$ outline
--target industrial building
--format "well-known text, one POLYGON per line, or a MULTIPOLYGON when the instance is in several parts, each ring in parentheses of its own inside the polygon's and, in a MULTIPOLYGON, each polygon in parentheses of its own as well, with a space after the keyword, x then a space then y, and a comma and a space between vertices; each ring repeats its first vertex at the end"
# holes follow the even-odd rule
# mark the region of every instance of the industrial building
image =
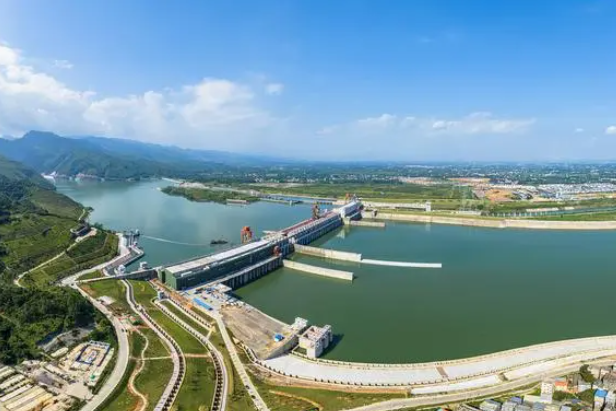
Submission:
POLYGON ((282 265, 282 258, 291 252, 294 244, 307 244, 327 233, 343 225, 343 218, 354 218, 360 216, 362 204, 357 201, 352 201, 337 209, 321 215, 317 207, 313 212, 313 218, 306 220, 280 231, 271 233, 260 239, 252 240, 252 234, 249 227, 245 227, 242 231, 242 245, 220 252, 206 256, 187 260, 176 264, 165 266, 158 270, 158 278, 167 285, 177 290, 184 290, 217 280, 231 287, 235 288, 264 275, 282 265))
POLYGON ((174 265, 166 266, 159 270, 158 274, 160 281, 177 290, 182 290, 194 287, 199 285, 225 276, 257 263, 270 257, 274 256, 274 247, 277 245, 273 242, 264 240, 260 240, 249 243, 218 253, 185 261, 174 265))
POLYGON ((306 355, 311 358, 318 358, 330 344, 333 340, 333 336, 331 326, 327 325, 322 327, 310 326, 299 338, 299 347, 306 351, 306 355))

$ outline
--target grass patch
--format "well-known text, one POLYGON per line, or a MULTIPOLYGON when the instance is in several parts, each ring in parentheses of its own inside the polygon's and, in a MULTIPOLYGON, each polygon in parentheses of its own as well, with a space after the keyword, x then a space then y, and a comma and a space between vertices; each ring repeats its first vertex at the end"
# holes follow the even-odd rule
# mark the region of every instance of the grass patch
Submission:
POLYGON ((145 365, 141 372, 135 379, 135 388, 141 393, 145 395, 148 399, 148 406, 145 410, 153 410, 161 396, 172 375, 173 369, 173 364, 171 359, 161 359, 159 360, 146 360, 145 365))
MULTIPOLYGON (((103 404, 97 409, 101 411, 121 411, 132 410, 138 403, 139 399, 128 391, 128 382, 137 365, 137 361, 133 358, 129 358, 127 369, 115 389, 103 404)), ((144 342, 142 338, 135 333, 129 335, 130 354, 134 356, 137 351, 142 347, 144 342)))
POLYGON ((0 237, 9 254, 1 258, 14 275, 28 270, 39 265, 64 251, 71 243, 70 229, 75 226, 75 221, 50 215, 26 214, 27 215, 12 216, 10 221, 4 224, 0 224, 0 237))
POLYGON ((209 332, 209 330, 186 314, 181 310, 179 309, 172 303, 167 300, 163 300, 163 305, 173 313, 185 322, 190 326, 194 328, 198 331, 205 335, 209 332))
POLYGON ((296 387, 278 386, 273 386, 266 383, 253 375, 252 379, 259 392, 272 411, 302 411, 309 409, 317 404, 322 407, 322 411, 336 411, 358 407, 378 402, 389 400, 396 398, 404 398, 405 395, 360 393, 348 392, 332 391, 321 389, 316 389, 296 387))
POLYGON ((154 331, 149 328, 140 328, 140 331, 148 338, 149 342, 148 348, 145 353, 146 358, 153 358, 169 356, 170 354, 162 340, 158 336, 154 331))
POLYGON ((33 271, 22 279, 23 283, 30 286, 43 286, 50 285, 66 277, 82 270, 90 268, 109 260, 117 254, 118 238, 113 234, 100 231, 95 235, 75 244, 74 246, 68 249, 64 255, 38 269, 33 271))
POLYGON ((158 309, 148 308, 148 311, 152 318, 164 329, 165 329, 178 344, 185 354, 203 354, 207 352, 206 348, 202 345, 200 341, 198 340, 176 323, 168 316, 158 309))
POLYGON ((56 192, 51 190, 35 190, 31 196, 31 201, 38 206, 45 210, 50 214, 61 217, 76 220, 82 215, 83 208, 79 204, 67 197, 60 195, 56 192))
POLYGON ((108 399, 100 408, 101 411, 123 411, 132 410, 138 403, 139 399, 131 394, 128 389, 128 381, 136 366, 136 360, 130 359, 124 376, 114 391, 108 399))
POLYGON ((204 202, 226 203, 226 201, 230 199, 235 200, 243 200, 249 202, 254 202, 259 200, 259 198, 241 193, 232 191, 215 190, 196 188, 190 188, 174 186, 166 186, 161 191, 169 195, 183 197, 191 201, 204 202))
POLYGON ((115 300, 109 307, 115 314, 128 314, 132 312, 128 303, 126 300, 126 293, 124 285, 122 284, 120 280, 109 279, 79 285, 83 290, 93 297, 97 299, 104 296, 107 296, 115 300))
POLYGON ((177 407, 177 411, 191 411, 208 410, 211 405, 214 393, 215 381, 215 370, 211 360, 203 358, 186 358, 186 375, 175 403, 175 407, 177 407))
POLYGON ((149 283, 142 281, 130 281, 133 285, 135 300, 144 307, 156 322, 175 339, 185 354, 202 354, 206 352, 206 348, 198 340, 176 323, 159 309, 151 300, 156 297, 156 293, 149 283))
POLYGON ((103 278, 104 276, 104 274, 100 271, 95 271, 82 275, 83 276, 79 277, 79 280, 87 280, 92 279, 103 278))
POLYGON ((474 195, 469 187, 462 187, 451 184, 447 184, 430 186, 423 185, 391 182, 385 183, 371 182, 370 184, 362 183, 332 183, 308 184, 296 187, 271 187, 255 185, 251 185, 246 187, 268 193, 276 194, 299 195, 334 198, 344 198, 347 193, 358 195, 358 197, 376 199, 416 200, 437 199, 473 199, 474 195))

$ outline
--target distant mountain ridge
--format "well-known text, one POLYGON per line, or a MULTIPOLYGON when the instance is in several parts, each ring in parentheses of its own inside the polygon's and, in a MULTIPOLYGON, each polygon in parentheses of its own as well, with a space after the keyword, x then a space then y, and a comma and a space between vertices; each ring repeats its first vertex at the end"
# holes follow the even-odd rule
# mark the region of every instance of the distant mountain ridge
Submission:
POLYGON ((172 146, 165 146, 129 140, 88 136, 78 137, 63 137, 50 132, 30 131, 21 138, 12 140, 0 140, 0 154, 19 162, 23 163, 41 173, 49 173, 56 172, 61 175, 72 176, 83 174, 112 180, 167 176, 183 177, 213 170, 223 171, 226 167, 262 165, 273 160, 254 156, 214 151, 184 149, 172 146))

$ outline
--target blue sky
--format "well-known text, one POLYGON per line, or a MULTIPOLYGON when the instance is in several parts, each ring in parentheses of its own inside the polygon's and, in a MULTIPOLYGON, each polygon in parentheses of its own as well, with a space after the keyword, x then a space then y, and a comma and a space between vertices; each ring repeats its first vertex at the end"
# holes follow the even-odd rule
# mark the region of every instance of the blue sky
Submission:
POLYGON ((137 0, 78 1, 14 0, 0 0, 0 134, 17 135, 31 129, 44 129, 72 135, 89 134, 126 138, 189 147, 272 154, 290 157, 353 160, 537 160, 616 159, 616 1, 518 0, 486 1, 393 0, 387 1, 195 1, 173 2, 137 0))

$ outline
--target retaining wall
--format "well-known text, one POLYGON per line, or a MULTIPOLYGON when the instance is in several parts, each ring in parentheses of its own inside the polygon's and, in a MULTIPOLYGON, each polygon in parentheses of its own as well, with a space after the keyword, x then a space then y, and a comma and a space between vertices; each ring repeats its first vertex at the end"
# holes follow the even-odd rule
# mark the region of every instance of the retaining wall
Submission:
POLYGON ((325 248, 321 248, 296 244, 294 246, 295 252, 301 254, 346 261, 361 262, 362 256, 361 254, 334 250, 325 248))
POLYGON ((353 280, 353 273, 345 271, 332 269, 304 264, 289 260, 283 260, 283 266, 300 271, 327 277, 351 281, 353 280))
POLYGON ((345 219, 345 225, 356 226, 370 227, 381 228, 385 228, 385 223, 380 221, 369 221, 353 220, 349 220, 345 219))
MULTIPOLYGON (((397 221, 417 222, 443 224, 471 226, 491 228, 507 228, 530 229, 561 230, 616 230, 616 221, 553 221, 505 219, 489 219, 437 216, 428 214, 424 215, 412 214, 386 213, 378 212, 377 219, 397 221)), ((373 217, 369 213, 364 213, 363 217, 369 219, 373 217)))

